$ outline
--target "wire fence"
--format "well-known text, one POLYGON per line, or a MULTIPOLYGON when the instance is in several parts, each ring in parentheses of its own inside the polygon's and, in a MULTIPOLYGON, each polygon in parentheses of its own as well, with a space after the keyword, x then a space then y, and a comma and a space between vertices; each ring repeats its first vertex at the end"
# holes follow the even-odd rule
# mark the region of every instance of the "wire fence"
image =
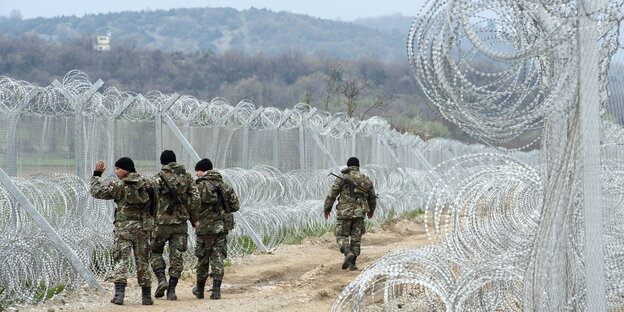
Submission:
POLYGON ((622 311, 624 307, 624 238, 622 228, 624 211, 622 185, 624 104, 622 100, 624 55, 621 46, 622 1, 543 1, 451 0, 428 2, 412 25, 408 42, 408 54, 416 79, 429 99, 442 115, 475 137, 491 144, 509 143, 538 132, 533 144, 540 144, 539 165, 528 166, 516 157, 490 153, 461 156, 439 163, 433 170, 440 178, 428 197, 426 208, 429 235, 438 245, 416 250, 403 250, 386 256, 368 268, 341 293, 334 304, 332 311, 401 311, 622 311))
MULTIPOLYGON (((361 121, 339 114, 320 112, 304 103, 287 110, 256 106, 245 100, 233 106, 220 97, 206 103, 189 96, 151 92, 145 95, 108 88, 100 92, 104 82, 93 82, 83 72, 71 71, 61 80, 43 88, 5 77, 0 78, 0 164, 12 176, 11 180, 89 271, 100 280, 111 274, 112 218, 113 202, 92 199, 88 193, 88 180, 95 160, 104 159, 110 167, 121 155, 133 158, 139 173, 149 176, 160 170, 159 155, 163 149, 172 149, 189 170, 194 167, 193 155, 175 133, 179 131, 197 155, 210 158, 240 197, 242 215, 265 246, 271 248, 330 230, 334 223, 322 220, 322 201, 332 181, 327 175, 332 171, 336 172, 347 158, 354 155, 360 158, 365 173, 371 176, 380 195, 379 206, 373 222, 377 223, 391 217, 424 208, 426 198, 439 177, 429 171, 440 163, 458 156, 481 152, 514 154, 532 164, 538 164, 538 151, 528 153, 439 139, 424 142, 419 137, 395 132, 384 119, 376 117, 361 121)), ((0 272, 0 300, 8 302, 40 302, 48 290, 61 285, 74 287, 84 281, 70 262, 50 241, 49 234, 24 210, 24 206, 5 186, 0 191, 0 236, 7 245, 0 261, 15 270, 0 272)), ((230 236, 229 247, 231 256, 247 254, 256 248, 248 230, 238 224, 230 236)), ((196 260, 191 251, 184 258, 191 267, 196 260)), ((114 179, 111 170, 105 173, 106 179, 114 179)), ((191 234, 190 245, 195 243, 191 234)))

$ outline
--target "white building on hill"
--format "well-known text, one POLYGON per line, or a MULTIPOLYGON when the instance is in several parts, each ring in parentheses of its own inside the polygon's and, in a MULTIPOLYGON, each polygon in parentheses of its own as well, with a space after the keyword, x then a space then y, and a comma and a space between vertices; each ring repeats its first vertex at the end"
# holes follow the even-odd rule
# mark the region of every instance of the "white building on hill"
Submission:
POLYGON ((96 41, 94 45, 94 50, 99 51, 110 51, 111 47, 110 46, 111 38, 110 34, 106 35, 96 36, 96 41))

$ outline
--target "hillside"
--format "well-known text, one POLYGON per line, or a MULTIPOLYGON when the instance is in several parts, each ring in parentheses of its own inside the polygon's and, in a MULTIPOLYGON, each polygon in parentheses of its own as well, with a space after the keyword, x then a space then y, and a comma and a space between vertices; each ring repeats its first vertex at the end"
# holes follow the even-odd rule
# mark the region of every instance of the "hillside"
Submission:
POLYGON ((405 50, 406 38, 412 18, 399 15, 389 16, 377 19, 365 19, 352 22, 345 22, 321 19, 304 15, 253 8, 241 11, 230 8, 195 8, 83 15, 83 17, 69 16, 27 19, 0 17, 0 31, 12 35, 34 34, 48 41, 57 42, 64 42, 87 35, 100 35, 111 34, 113 43, 134 40, 139 47, 152 50, 193 52, 209 50, 218 53, 233 50, 246 54, 254 55, 258 53, 271 55, 290 49, 305 51, 311 56, 328 56, 346 59, 355 59, 362 56, 377 56, 386 61, 402 61, 406 59, 405 50), (397 25, 407 25, 400 31, 397 25))
MULTIPOLYGON (((210 51, 203 51, 190 53, 143 49, 130 42, 121 42, 110 51, 96 51, 91 47, 91 37, 81 37, 64 44, 46 42, 33 35, 10 36, 0 33, 0 75, 30 82, 40 86, 47 86, 55 79, 61 80, 66 73, 74 69, 81 69, 95 80, 102 79, 110 87, 138 92, 145 94, 153 90, 169 93, 176 92, 203 100, 222 97, 235 104, 244 99, 252 100, 257 106, 284 108, 292 108, 295 103, 305 102, 315 107, 332 112, 347 112, 352 108, 352 116, 362 118, 378 115, 388 118, 392 125, 400 129, 415 128, 424 133, 424 137, 437 136, 450 137, 452 132, 440 123, 441 117, 432 112, 420 89, 413 80, 409 65, 404 62, 386 62, 374 57, 360 57, 354 60, 305 56, 304 51, 288 50, 272 55, 245 55, 233 50, 218 54, 210 51), (363 87, 354 93, 353 85, 363 87), (358 107, 347 107, 348 103, 354 104, 358 107)), ((451 131, 456 132, 452 125, 451 131)))

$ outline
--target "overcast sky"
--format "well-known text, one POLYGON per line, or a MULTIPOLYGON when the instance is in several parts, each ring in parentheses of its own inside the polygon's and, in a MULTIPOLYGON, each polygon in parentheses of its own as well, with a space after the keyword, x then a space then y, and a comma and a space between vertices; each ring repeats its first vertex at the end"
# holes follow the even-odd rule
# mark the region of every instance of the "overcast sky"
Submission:
POLYGON ((65 15, 71 15, 82 16, 86 14, 126 11, 138 11, 144 9, 167 9, 185 7, 231 7, 241 10, 252 7, 269 9, 273 11, 288 11, 328 19, 339 19, 345 21, 351 21, 357 18, 390 15, 398 13, 408 16, 416 16, 425 0, 337 0, 209 0, 122 0, 95 1, 83 0, 0 0, 0 15, 7 16, 14 10, 18 10, 24 19, 38 17, 51 17, 65 15))

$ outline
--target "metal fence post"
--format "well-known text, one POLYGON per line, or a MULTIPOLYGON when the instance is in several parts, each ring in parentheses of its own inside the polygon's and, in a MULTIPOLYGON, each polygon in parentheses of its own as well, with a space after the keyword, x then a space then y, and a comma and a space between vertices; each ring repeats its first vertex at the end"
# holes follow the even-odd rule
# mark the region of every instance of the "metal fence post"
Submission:
POLYGON ((591 311, 606 311, 605 288, 603 221, 602 181, 601 176, 601 148, 600 144, 602 123, 600 115, 599 72, 601 59, 598 26, 589 15, 601 9, 608 2, 603 0, 593 1, 584 0, 578 7, 579 24, 578 31, 579 69, 578 75, 579 79, 580 135, 580 141, 582 160, 583 198, 583 208, 585 216, 584 228, 585 238, 585 267, 587 307, 591 311))
POLYGON ((91 99, 91 98, 104 83, 102 80, 99 80, 91 86, 89 90, 77 96, 72 95, 58 80, 54 80, 52 84, 59 89, 59 90, 74 107, 75 126, 74 127, 75 157, 76 175, 83 178, 87 175, 84 144, 85 140, 84 123, 84 104, 91 99))
POLYGON ((15 108, 10 112, 11 115, 9 121, 9 125, 7 133, 7 146, 8 174, 11 176, 17 176, 17 157, 16 130, 19 119, 22 111, 28 104, 40 91, 39 89, 32 89, 21 102, 17 104, 15 108))

